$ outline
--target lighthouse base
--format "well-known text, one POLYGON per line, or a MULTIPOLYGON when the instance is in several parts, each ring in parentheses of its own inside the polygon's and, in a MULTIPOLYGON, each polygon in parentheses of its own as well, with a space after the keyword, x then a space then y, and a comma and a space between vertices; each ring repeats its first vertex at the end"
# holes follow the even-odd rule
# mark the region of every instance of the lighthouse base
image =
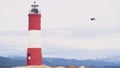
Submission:
POLYGON ((42 49, 40 48, 28 48, 27 51, 26 64, 27 65, 42 65, 42 49))

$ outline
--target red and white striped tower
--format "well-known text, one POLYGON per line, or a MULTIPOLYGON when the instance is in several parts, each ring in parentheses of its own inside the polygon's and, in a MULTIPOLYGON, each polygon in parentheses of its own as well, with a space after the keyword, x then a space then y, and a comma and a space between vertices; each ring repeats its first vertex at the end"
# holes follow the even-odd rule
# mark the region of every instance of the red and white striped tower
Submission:
POLYGON ((35 1, 33 5, 30 6, 32 7, 30 13, 28 14, 29 20, 28 31, 29 39, 28 37, 29 43, 28 41, 29 45, 28 43, 27 54, 26 61, 26 65, 42 65, 42 56, 41 41, 41 36, 40 38, 41 34, 40 36, 41 32, 41 14, 40 14, 38 9, 36 8, 40 5, 36 5, 36 3, 35 1))

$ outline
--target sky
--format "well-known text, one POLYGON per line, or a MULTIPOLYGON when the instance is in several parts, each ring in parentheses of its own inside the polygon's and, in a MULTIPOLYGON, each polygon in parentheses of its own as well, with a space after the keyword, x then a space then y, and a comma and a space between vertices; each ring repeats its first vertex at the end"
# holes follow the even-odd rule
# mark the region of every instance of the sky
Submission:
MULTIPOLYGON (((42 49, 43 57, 54 57, 72 59, 91 59, 104 57, 119 56, 120 56, 120 41, 119 43, 120 37, 120 7, 119 9, 120 4, 120 0, 35 0, 39 6, 39 10, 40 10, 42 16, 41 18, 42 28, 41 33, 42 31, 42 40, 41 45, 42 43, 42 49), (92 21, 89 19, 92 17, 96 18, 96 20, 92 21)), ((26 56, 26 51, 28 44, 28 14, 30 10, 30 5, 33 4, 34 0, 1 0, 0 5, 0 56, 9 56, 13 55, 26 56)))

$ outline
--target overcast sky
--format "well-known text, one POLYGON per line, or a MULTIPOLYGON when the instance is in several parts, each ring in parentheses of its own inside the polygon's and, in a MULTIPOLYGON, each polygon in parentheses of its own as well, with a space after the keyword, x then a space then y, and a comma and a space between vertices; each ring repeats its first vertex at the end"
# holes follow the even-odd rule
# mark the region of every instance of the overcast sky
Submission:
MULTIPOLYGON (((120 4, 120 0, 35 0, 39 6, 39 10, 41 11, 42 18, 42 48, 43 56, 46 57, 58 57, 72 59, 86 59, 98 57, 116 56, 120 56, 120 4), (96 20, 94 21, 90 21, 91 16, 96 18, 96 20)), ((1 0, 0 5, 0 56, 6 56, 13 55, 26 56, 26 51, 28 44, 28 33, 27 35, 28 29, 27 31, 28 25, 28 14, 30 10, 30 5, 33 4, 33 0, 1 0)))

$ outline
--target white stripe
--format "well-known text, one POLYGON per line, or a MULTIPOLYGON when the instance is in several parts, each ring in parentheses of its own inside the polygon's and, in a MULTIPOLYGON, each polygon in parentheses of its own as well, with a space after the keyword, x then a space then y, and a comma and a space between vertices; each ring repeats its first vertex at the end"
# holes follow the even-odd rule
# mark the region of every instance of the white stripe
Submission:
POLYGON ((28 47, 31 48, 36 48, 40 47, 41 49, 41 31, 39 30, 29 30, 28 35, 28 44, 29 42, 28 47))

